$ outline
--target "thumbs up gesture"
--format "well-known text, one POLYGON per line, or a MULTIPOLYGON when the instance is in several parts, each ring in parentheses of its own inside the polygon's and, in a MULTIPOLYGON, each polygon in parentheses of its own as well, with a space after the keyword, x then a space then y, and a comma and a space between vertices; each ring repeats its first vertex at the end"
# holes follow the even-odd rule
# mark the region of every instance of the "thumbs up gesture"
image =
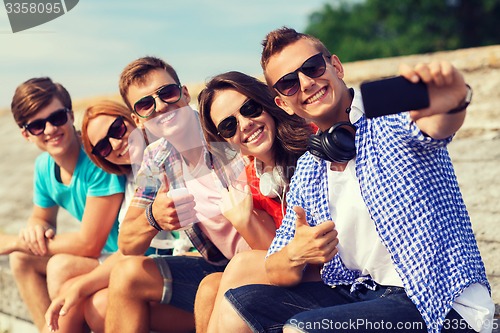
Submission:
POLYGON ((191 224, 197 221, 196 216, 194 196, 188 193, 186 188, 185 191, 177 191, 181 189, 170 189, 170 186, 165 175, 154 200, 152 209, 156 221, 163 230, 172 231, 191 224))
POLYGON ((295 236, 288 245, 288 256, 289 260, 295 262, 299 265, 310 264, 323 264, 331 260, 338 251, 336 247, 338 243, 337 235, 337 231, 334 229, 335 225, 333 221, 326 221, 316 226, 310 226, 307 222, 305 212, 302 207, 294 206, 293 209, 297 216, 296 223, 295 236))

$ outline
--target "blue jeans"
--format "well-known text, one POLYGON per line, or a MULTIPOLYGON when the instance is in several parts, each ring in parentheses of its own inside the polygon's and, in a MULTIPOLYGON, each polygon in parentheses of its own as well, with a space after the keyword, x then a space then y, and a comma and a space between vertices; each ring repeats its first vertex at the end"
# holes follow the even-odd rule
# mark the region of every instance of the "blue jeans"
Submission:
POLYGON ((155 262, 163 278, 164 283, 161 304, 169 304, 177 308, 190 312, 194 312, 194 301, 199 284, 204 277, 212 273, 224 271, 225 266, 218 266, 208 263, 203 257, 189 256, 169 256, 149 255, 155 262))
MULTIPOLYGON (((419 312, 406 294, 403 288, 378 286, 376 290, 372 291, 363 287, 351 293, 350 286, 339 286, 332 288, 321 282, 307 282, 291 288, 286 288, 267 285, 251 285, 230 290, 225 294, 226 298, 254 332, 282 332, 284 325, 296 328, 301 332, 374 332, 378 333, 385 332, 427 332, 426 326, 419 312)), ((451 310, 446 319, 445 327, 441 332, 474 332, 455 311, 451 310)))

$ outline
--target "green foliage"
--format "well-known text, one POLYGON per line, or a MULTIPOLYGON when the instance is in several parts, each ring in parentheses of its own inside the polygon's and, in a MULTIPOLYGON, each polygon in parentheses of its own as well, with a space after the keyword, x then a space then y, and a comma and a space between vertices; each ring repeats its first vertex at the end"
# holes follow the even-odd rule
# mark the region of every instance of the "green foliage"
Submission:
POLYGON ((322 9, 309 16, 309 24, 305 32, 320 38, 332 53, 337 54, 342 62, 430 52, 496 44, 500 43, 500 29, 497 22, 500 18, 500 0, 367 0, 363 1, 331 0, 331 3, 325 4, 322 9))

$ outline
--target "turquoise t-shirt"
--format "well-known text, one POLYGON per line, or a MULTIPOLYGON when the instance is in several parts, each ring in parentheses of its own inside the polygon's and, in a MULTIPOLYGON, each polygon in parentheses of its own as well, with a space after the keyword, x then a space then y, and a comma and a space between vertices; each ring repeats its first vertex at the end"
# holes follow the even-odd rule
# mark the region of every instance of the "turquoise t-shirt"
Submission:
MULTIPOLYGON (((84 151, 80 148, 80 154, 70 184, 68 185, 63 184, 56 179, 55 172, 55 160, 46 152, 42 153, 36 160, 35 164, 34 181, 34 204, 43 208, 49 208, 57 205, 65 209, 74 217, 81 222, 86 204, 87 197, 92 197, 107 196, 124 192, 125 181, 125 177, 109 174, 95 165, 88 157, 84 151)), ((116 219, 104 247, 103 252, 115 252, 118 248, 117 242, 118 236, 118 219, 116 219)))

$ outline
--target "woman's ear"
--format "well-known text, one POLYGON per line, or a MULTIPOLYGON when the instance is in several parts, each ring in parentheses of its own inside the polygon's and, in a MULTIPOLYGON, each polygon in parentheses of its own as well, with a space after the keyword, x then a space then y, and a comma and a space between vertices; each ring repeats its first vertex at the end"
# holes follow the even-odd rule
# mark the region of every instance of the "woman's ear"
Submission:
POLYGON ((280 96, 276 96, 274 99, 276 105, 285 111, 287 114, 292 115, 294 114, 294 112, 280 96))

